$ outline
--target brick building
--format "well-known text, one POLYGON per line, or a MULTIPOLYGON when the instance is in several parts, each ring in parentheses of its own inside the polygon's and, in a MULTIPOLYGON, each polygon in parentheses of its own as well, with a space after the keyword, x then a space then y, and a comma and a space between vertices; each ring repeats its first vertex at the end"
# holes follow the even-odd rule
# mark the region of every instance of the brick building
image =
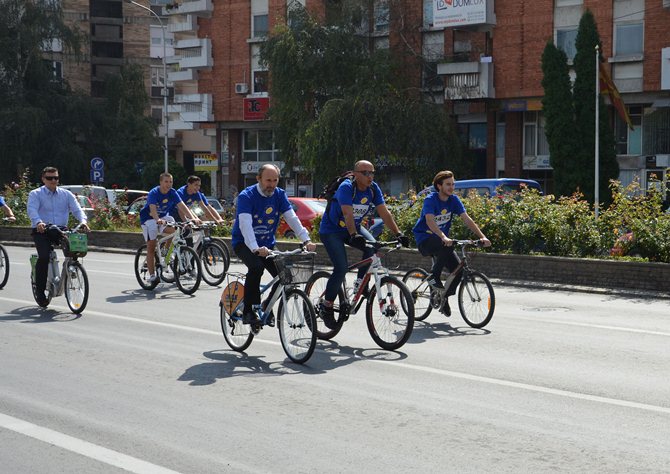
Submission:
MULTIPOLYGON (((553 188, 542 110, 541 55, 547 40, 551 39, 570 56, 574 56, 574 42, 580 17, 588 7, 594 14, 603 45, 603 54, 636 127, 631 131, 612 113, 622 180, 626 184, 637 174, 645 184, 649 171, 667 169, 670 152, 670 30, 670 0, 539 0, 532 2, 495 2, 491 0, 377 0, 359 29, 374 48, 408 49, 418 53, 407 61, 406 73, 426 97, 449 108, 475 160, 473 177, 519 177, 537 179, 548 192, 553 188)), ((170 19, 168 29, 174 36, 174 56, 169 58, 171 69, 167 76, 175 89, 174 103, 170 107, 170 128, 177 131, 177 155, 188 169, 212 169, 216 194, 228 198, 253 180, 259 165, 270 160, 282 164, 281 152, 274 147, 270 123, 261 119, 271 100, 267 93, 268 73, 258 63, 258 47, 277 21, 286 21, 287 0, 178 0, 164 5, 163 14, 170 19)), ((306 175, 294 175, 285 185, 290 193, 311 195, 311 178, 306 175)), ((328 17, 324 0, 292 0, 324 18, 328 17)), ((402 191, 391 185, 391 192, 402 191)))

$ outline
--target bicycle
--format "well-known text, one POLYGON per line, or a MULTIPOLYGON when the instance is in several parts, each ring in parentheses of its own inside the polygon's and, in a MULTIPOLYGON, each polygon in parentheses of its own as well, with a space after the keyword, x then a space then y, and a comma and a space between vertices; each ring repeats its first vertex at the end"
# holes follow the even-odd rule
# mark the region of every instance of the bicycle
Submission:
POLYGON ((419 321, 425 320, 433 309, 442 310, 446 300, 446 292, 454 278, 461 272, 462 276, 457 295, 459 310, 463 319, 472 328, 482 328, 488 324, 492 318, 495 308, 495 294, 489 279, 482 273, 471 268, 466 250, 470 246, 483 246, 482 242, 478 240, 454 240, 454 244, 460 248, 460 262, 454 271, 448 274, 443 289, 432 286, 428 283, 429 273, 421 268, 415 268, 409 271, 404 275, 403 280, 411 292, 415 307, 416 314, 415 319, 419 321))
POLYGON ((316 311, 306 294, 296 286, 302 284, 313 274, 315 253, 300 248, 295 250, 286 252, 272 251, 268 257, 274 259, 278 274, 268 283, 261 288, 261 296, 269 291, 275 283, 279 284, 265 307, 259 305, 252 308, 258 317, 257 323, 243 324, 244 273, 228 273, 229 280, 221 295, 220 308, 220 319, 222 331, 227 344, 235 351, 242 352, 248 348, 254 338, 265 325, 274 326, 273 306, 279 301, 276 321, 282 346, 287 356, 294 362, 303 364, 310 358, 316 346, 316 311))
POLYGON ((35 268, 38 258, 38 254, 31 254, 30 258, 31 268, 31 285, 34 298, 38 305, 46 308, 53 298, 64 294, 69 308, 75 314, 81 313, 86 307, 89 295, 89 283, 86 271, 79 259, 84 257, 87 253, 87 236, 78 232, 82 224, 77 225, 73 230, 62 229, 52 224, 47 224, 45 232, 60 232, 60 242, 52 243, 49 260, 47 282, 45 292, 46 301, 42 303, 38 297, 35 279, 35 268), (55 248, 61 248, 65 257, 62 265, 62 269, 59 273, 58 260, 55 248))
POLYGON ((146 290, 153 290, 161 280, 168 283, 175 283, 181 292, 188 295, 193 294, 199 287, 202 277, 202 268, 199 257, 193 249, 187 245, 184 234, 189 232, 190 224, 178 223, 171 223, 166 225, 175 228, 175 233, 165 235, 158 239, 154 255, 155 261, 155 270, 158 278, 152 281, 149 274, 147 262, 147 243, 139 247, 135 255, 134 266, 136 279, 142 288, 146 290))
MULTIPOLYGON (((7 282, 9 277, 10 265, 8 254, 4 246, 0 242, 0 290, 5 286, 7 282)), ((11 220, 8 218, 2 218, 3 222, 8 222, 11 220)))
POLYGON ((229 268, 230 262, 230 257, 227 247, 223 242, 213 239, 210 235, 211 229, 217 225, 214 221, 203 222, 199 227, 194 227, 193 244, 193 248, 200 258, 202 267, 202 278, 209 286, 216 286, 222 283, 229 268))
MULTIPOLYGON (((388 350, 396 350, 406 343, 411 335, 414 323, 414 306, 410 290, 398 279, 390 275, 388 270, 382 264, 380 251, 384 248, 393 247, 387 254, 402 247, 400 242, 396 240, 388 242, 366 241, 366 246, 375 249, 375 254, 348 267, 349 271, 357 269, 368 264, 371 264, 357 290, 349 290, 346 285, 346 278, 339 290, 334 307, 336 327, 329 330, 318 317, 316 335, 321 339, 328 340, 336 336, 349 316, 357 313, 364 300, 366 300, 366 319, 368 330, 373 340, 382 348, 388 350), (371 278, 374 278, 374 285, 368 291, 367 286, 371 278)), ((327 282, 331 274, 325 271, 318 271, 307 282, 305 292, 309 295, 314 306, 319 309, 322 304, 327 282)))

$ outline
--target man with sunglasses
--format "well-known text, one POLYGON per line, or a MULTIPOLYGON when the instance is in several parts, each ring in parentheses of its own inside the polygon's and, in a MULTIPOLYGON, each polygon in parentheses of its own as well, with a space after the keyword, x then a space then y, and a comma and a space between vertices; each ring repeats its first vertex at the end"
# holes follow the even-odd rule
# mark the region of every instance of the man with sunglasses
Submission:
MULTIPOLYGON (((365 159, 354 164, 354 178, 345 180, 339 186, 331 202, 327 213, 323 215, 319 231, 321 240, 334 266, 332 274, 327 283, 323 304, 319 310, 319 314, 325 326, 330 329, 335 329, 337 324, 334 318, 333 304, 339 289, 346 276, 348 265, 345 244, 363 250, 363 260, 373 255, 374 249, 366 247, 366 240, 375 240, 361 225, 361 222, 368 213, 375 209, 385 224, 395 234, 404 246, 408 246, 409 242, 408 238, 402 234, 385 204, 381 190, 373 180, 375 172, 373 164, 365 159)), ((355 289, 360 284, 369 266, 359 268, 355 289)))
POLYGON ((86 216, 75 197, 70 191, 58 187, 59 181, 59 170, 54 167, 46 167, 42 170, 41 177, 43 186, 33 190, 29 193, 27 205, 27 213, 31 221, 32 235, 38 255, 35 269, 36 295, 37 301, 40 306, 46 306, 47 302, 44 293, 46 286, 50 252, 53 244, 58 244, 62 234, 47 232, 47 224, 53 224, 61 228, 67 227, 70 213, 81 223, 84 230, 89 231, 86 216))

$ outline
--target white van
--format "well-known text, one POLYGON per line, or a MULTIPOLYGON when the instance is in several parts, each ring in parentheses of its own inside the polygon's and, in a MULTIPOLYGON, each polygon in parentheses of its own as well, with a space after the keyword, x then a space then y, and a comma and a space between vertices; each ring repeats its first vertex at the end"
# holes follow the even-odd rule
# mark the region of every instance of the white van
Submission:
POLYGON ((81 195, 95 198, 92 200, 109 200, 108 196, 107 191, 104 187, 92 185, 60 185, 61 188, 66 189, 76 195, 81 195))

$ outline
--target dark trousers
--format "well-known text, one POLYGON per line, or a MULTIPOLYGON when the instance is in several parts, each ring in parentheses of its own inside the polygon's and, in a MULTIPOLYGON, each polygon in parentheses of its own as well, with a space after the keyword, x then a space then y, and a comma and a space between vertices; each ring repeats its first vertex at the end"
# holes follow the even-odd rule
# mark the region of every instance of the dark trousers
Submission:
MULTIPOLYGON (((430 236, 418 245, 418 250, 424 256, 433 256, 433 265, 431 269, 432 276, 436 281, 439 280, 443 269, 446 266, 449 272, 453 272, 459 264, 460 260, 456 254, 453 246, 447 246, 443 245, 442 240, 435 236, 430 236)), ((447 296, 454 295, 461 279, 461 273, 459 273, 453 280, 446 292, 447 296)))
POLYGON ((31 234, 34 241, 38 256, 35 268, 35 281, 37 293, 39 295, 43 295, 46 288, 49 261, 52 245, 59 243, 54 238, 49 236, 47 232, 38 233, 34 227, 31 234))
MULTIPOLYGON (((267 269, 273 277, 277 275, 277 271, 273 260, 254 254, 245 244, 241 243, 235 246, 233 250, 236 254, 248 268, 245 281, 244 290, 244 312, 248 313, 252 311, 252 305, 260 305, 260 285, 262 276, 265 269, 267 269)), ((279 284, 277 283, 272 288, 270 293, 268 293, 268 298, 273 294, 279 284)))
MULTIPOLYGON (((324 298, 328 301, 335 301, 338 291, 346 277, 348 266, 347 255, 345 245, 350 237, 345 231, 344 233, 334 233, 326 234, 320 233, 320 239, 326 250, 330 258, 333 265, 333 271, 327 283, 324 298)), ((363 246, 354 247, 363 251, 362 260, 370 257, 375 253, 374 249, 363 246)), ((370 265, 366 265, 358 269, 358 278, 363 278, 370 265)))

